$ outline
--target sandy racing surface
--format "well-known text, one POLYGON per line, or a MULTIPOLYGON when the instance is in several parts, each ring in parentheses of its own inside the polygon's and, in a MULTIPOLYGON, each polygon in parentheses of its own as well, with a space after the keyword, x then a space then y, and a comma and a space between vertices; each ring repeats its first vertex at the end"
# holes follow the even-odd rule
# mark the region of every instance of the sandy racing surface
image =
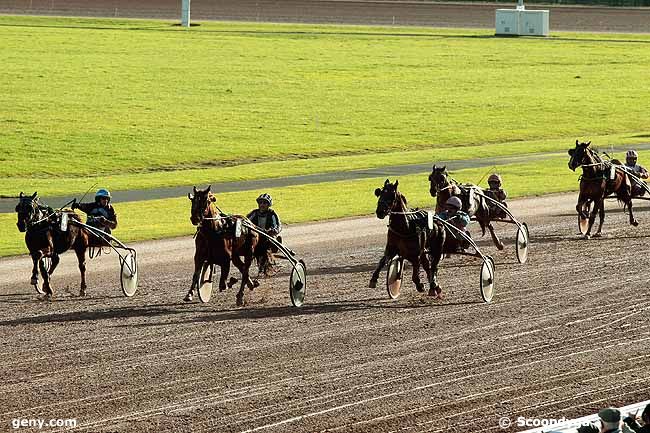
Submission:
MULTIPOLYGON (((514 201, 510 207, 520 219, 529 223, 532 240, 528 264, 518 265, 514 255, 512 226, 498 228, 508 246, 500 253, 484 239, 480 245, 497 263, 497 291, 492 304, 483 304, 478 291, 479 261, 454 257, 443 261, 440 277, 446 299, 437 302, 417 292, 408 280, 398 301, 388 300, 384 287, 367 289, 368 278, 382 251, 386 230, 384 223, 372 217, 286 227, 285 242, 307 261, 308 279, 306 306, 298 309, 289 306, 287 265, 255 291, 246 293, 246 307, 236 308, 234 290, 215 294, 210 304, 181 302, 191 280, 193 241, 187 238, 137 244, 141 284, 135 298, 123 298, 119 286, 117 257, 113 254, 88 262, 89 297, 76 298, 79 280, 74 254, 65 254, 53 280, 59 296, 52 302, 39 301, 28 283, 32 264, 25 257, 0 260, 0 424, 10 430, 13 418, 76 418, 80 431, 103 432, 374 431, 491 432, 524 430, 514 426, 503 431, 498 425, 500 417, 574 417, 592 413, 603 407, 642 401, 650 394, 650 273, 647 253, 650 222, 648 206, 638 206, 639 228, 630 227, 621 211, 608 213, 605 238, 583 241, 576 238, 575 194, 514 201)), ((209 2, 223 6, 218 14, 197 0, 192 2, 194 19, 248 19, 295 21, 298 12, 306 22, 345 22, 385 24, 396 15, 397 22, 410 24, 493 27, 495 6, 440 5, 428 16, 419 5, 400 9, 388 2, 378 4, 372 17, 354 15, 368 9, 362 2, 329 2, 280 8, 277 2, 240 2, 236 12, 226 13, 234 2, 209 2)), ((551 30, 647 31, 647 10, 589 8, 588 15, 574 8, 551 8, 551 30)), ((105 8, 117 8, 118 16, 152 16, 146 2, 102 1, 86 14, 106 15, 105 8)), ((71 13, 89 4, 65 0, 32 1, 32 13, 71 13)), ((0 1, 0 12, 24 13, 28 0, 0 1)), ((179 2, 157 3, 161 18, 176 17, 179 2)))
POLYGON ((650 392, 650 293, 646 251, 650 232, 650 215, 645 204, 638 206, 639 228, 628 227, 621 212, 608 213, 605 238, 586 241, 576 239, 575 194, 513 201, 510 208, 530 225, 532 240, 529 263, 521 265, 515 261, 512 226, 498 228, 508 246, 500 253, 484 239, 479 245, 497 261, 497 292, 492 304, 482 304, 478 288, 479 261, 454 257, 444 260, 440 275, 446 299, 437 302, 417 292, 408 280, 398 301, 388 301, 384 286, 367 289, 369 276, 382 251, 386 227, 374 217, 286 227, 284 240, 308 262, 308 280, 306 305, 300 309, 289 307, 287 265, 247 296, 245 308, 235 308, 235 290, 215 294, 210 304, 181 302, 191 277, 191 238, 136 244, 140 260, 140 289, 134 298, 123 298, 119 286, 117 259, 114 254, 89 262, 89 297, 77 298, 78 276, 74 254, 65 254, 54 279, 59 295, 54 302, 38 301, 28 283, 31 266, 25 258, 0 259, 1 404, 0 422, 6 426, 15 418, 76 418, 81 431, 172 431, 176 432, 223 431, 499 431, 498 418, 579 416, 592 413, 604 406, 642 401, 650 392))

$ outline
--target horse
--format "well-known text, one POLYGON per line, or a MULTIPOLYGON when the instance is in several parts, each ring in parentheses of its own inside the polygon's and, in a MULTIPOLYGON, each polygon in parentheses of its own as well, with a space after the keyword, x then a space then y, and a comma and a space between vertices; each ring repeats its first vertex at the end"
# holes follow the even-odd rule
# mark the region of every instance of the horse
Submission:
POLYGON ((74 211, 68 210, 57 212, 38 203, 37 192, 30 196, 20 192, 19 202, 15 209, 17 213, 17 226, 20 232, 25 232, 25 242, 33 262, 31 284, 37 286, 39 269, 43 280, 43 289, 47 298, 52 299, 54 292, 50 282, 50 278, 60 261, 59 255, 71 248, 76 252, 81 277, 80 296, 85 296, 87 288, 85 277, 86 265, 85 267, 86 253, 89 241, 88 235, 82 227, 74 224, 68 224, 66 232, 60 230, 61 215, 66 214, 69 221, 75 221, 80 222, 80 218, 74 211), (51 265, 48 271, 45 265, 45 258, 51 258, 51 265))
POLYGON ((491 213, 489 204, 484 198, 479 195, 474 193, 475 189, 481 189, 473 185, 462 186, 457 184, 454 180, 450 178, 445 166, 437 167, 434 163, 431 173, 428 178, 430 185, 429 191, 431 196, 436 198, 436 213, 440 212, 441 208, 451 196, 457 196, 461 199, 463 206, 462 210, 475 219, 480 225, 483 237, 488 228, 493 242, 499 250, 503 250, 504 246, 496 234, 491 222, 500 217, 491 213))
POLYGON ((602 237, 602 228, 605 216, 604 202, 606 197, 612 194, 629 209, 629 221, 631 225, 638 226, 637 222, 633 215, 632 204, 632 192, 631 185, 626 173, 621 170, 616 170, 613 164, 621 165, 618 160, 605 161, 590 147, 591 141, 585 143, 576 140, 575 148, 569 150, 570 159, 567 166, 573 171, 582 166, 583 173, 580 177, 580 187, 576 210, 583 219, 589 218, 588 228, 583 238, 589 240, 597 211, 599 215, 599 227, 593 237, 602 237), (590 203, 594 203, 593 209, 589 212, 590 203))
MULTIPOLYGON (((193 291, 199 288, 203 264, 207 263, 210 267, 210 278, 214 264, 220 266, 220 271, 219 291, 226 290, 226 279, 229 274, 231 260, 242 274, 241 286, 236 296, 237 306, 243 306, 244 287, 248 286, 252 291, 257 285, 250 279, 250 269, 259 239, 258 234, 245 226, 242 222, 246 218, 238 215, 221 215, 215 205, 216 199, 209 186, 204 190, 198 190, 194 186, 192 194, 187 193, 191 203, 191 213, 190 222, 198 228, 195 237, 194 272, 191 287, 184 300, 190 302, 193 298, 193 291), (241 234, 234 233, 237 224, 241 224, 241 234)), ((231 279, 230 286, 237 280, 231 279)))
POLYGON ((387 178, 382 188, 377 188, 374 195, 378 197, 376 213, 379 220, 389 216, 387 243, 382 257, 371 277, 369 288, 375 288, 381 270, 391 258, 398 254, 408 260, 412 265, 413 269, 412 280, 419 292, 424 292, 424 286, 421 282, 419 276, 420 264, 424 269, 430 284, 429 296, 439 296, 441 291, 437 281, 438 266, 442 257, 443 249, 445 242, 445 230, 437 222, 431 230, 427 227, 427 212, 423 210, 412 210, 407 207, 407 201, 405 197, 398 189, 398 179, 393 185, 387 178))

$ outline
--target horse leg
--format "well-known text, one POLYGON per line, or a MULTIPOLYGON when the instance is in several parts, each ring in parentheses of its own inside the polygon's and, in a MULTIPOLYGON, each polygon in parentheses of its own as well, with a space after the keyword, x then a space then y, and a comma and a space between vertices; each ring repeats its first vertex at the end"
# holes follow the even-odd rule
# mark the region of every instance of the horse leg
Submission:
POLYGON ((230 260, 226 260, 223 264, 220 265, 219 291, 225 291, 227 286, 226 285, 226 280, 229 275, 230 269, 230 260))
POLYGON ((52 288, 50 284, 50 277, 47 270, 45 266, 45 258, 43 255, 38 262, 41 275, 43 279, 43 289, 47 297, 47 298, 51 299, 54 294, 52 288))
POLYGON ((58 265, 60 261, 60 256, 57 254, 53 254, 51 258, 51 263, 49 271, 48 272, 51 276, 58 265))
POLYGON ((488 221, 486 225, 490 232, 491 237, 493 241, 493 242, 498 249, 498 250, 502 250, 504 249, 504 245, 500 240, 496 234, 491 222, 488 221))
POLYGON ((42 256, 42 253, 39 249, 38 251, 32 252, 31 255, 33 262, 33 266, 31 279, 30 284, 36 286, 38 283, 38 276, 39 270, 38 268, 40 260, 42 256))
POLYGON ((440 298, 442 290, 437 281, 437 275, 440 262, 443 256, 444 245, 446 240, 446 230, 439 228, 436 235, 431 236, 429 240, 429 260, 431 267, 431 272, 429 282, 430 283, 429 296, 440 298))
POLYGON ((590 239, 591 235, 591 231, 593 227, 594 221, 595 223, 596 214, 598 213, 601 206, 604 206, 604 199, 601 199, 597 201, 594 201, 594 206, 589 216, 588 228, 587 231, 584 236, 584 239, 590 239))
POLYGON ((588 200, 585 199, 582 194, 579 194, 578 200, 576 206, 576 210, 578 214, 581 218, 588 218, 589 215, 584 211, 584 207, 586 203, 588 200))
POLYGON ((81 278, 80 291, 79 296, 86 296, 86 292, 87 286, 85 277, 86 267, 86 259, 85 248, 79 248, 75 250, 78 261, 78 267, 80 272, 81 278))
POLYGON ((244 261, 242 261, 241 256, 237 255, 233 257, 233 262, 240 272, 242 276, 242 284, 243 284, 252 290, 260 284, 255 285, 250 277, 250 268, 252 264, 253 256, 249 255, 244 256, 244 261))
POLYGON ((380 272, 386 264, 397 252, 395 251, 389 250, 388 245, 385 249, 384 253, 379 262, 371 277, 369 284, 369 288, 376 288, 380 272), (389 254, 392 252, 394 254, 389 254))
POLYGON ((426 273, 427 281, 429 281, 431 277, 431 268, 429 259, 426 253, 423 251, 420 256, 420 263, 426 273))
POLYGON ((593 236, 596 237, 601 237, 602 235, 602 229, 604 222, 605 217, 604 200, 602 200, 598 210, 599 214, 599 225, 597 231, 593 236))
POLYGON ((369 284, 369 288, 376 288, 379 275, 380 272, 386 264, 388 257, 385 253, 381 258, 378 264, 371 277, 369 284))
POLYGON ((629 210, 629 220, 630 224, 636 227, 637 225, 638 227, 638 221, 634 218, 633 213, 632 206, 633 208, 631 196, 627 201, 627 205, 629 210))
POLYGON ((420 261, 418 256, 414 257, 407 257, 407 259, 412 265, 413 269, 412 276, 412 280, 415 285, 417 291, 420 292, 424 291, 424 286, 421 282, 419 275, 420 269, 420 261))
POLYGON ((201 257, 200 259, 196 253, 194 259, 195 267, 192 279, 192 283, 190 289, 187 293, 184 299, 185 302, 189 302, 193 300, 193 292, 195 288, 198 290, 200 283, 202 268, 204 261, 201 257))
POLYGON ((247 284, 248 274, 244 264, 241 259, 239 255, 233 255, 233 262, 240 272, 242 276, 238 293, 236 295, 236 306, 244 306, 244 290, 247 284))

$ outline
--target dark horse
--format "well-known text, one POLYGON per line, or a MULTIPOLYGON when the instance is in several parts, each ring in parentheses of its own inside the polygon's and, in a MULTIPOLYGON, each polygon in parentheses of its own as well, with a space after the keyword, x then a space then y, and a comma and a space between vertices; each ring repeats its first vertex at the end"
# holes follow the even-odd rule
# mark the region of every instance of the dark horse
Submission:
POLYGON ((217 265, 221 268, 219 286, 220 290, 226 290, 226 279, 229 274, 231 260, 242 274, 241 285, 236 297, 238 307, 243 305, 244 287, 248 286, 251 290, 256 286, 250 278, 250 268, 258 242, 258 234, 241 224, 245 217, 233 215, 221 215, 215 206, 216 198, 210 191, 210 185, 204 190, 197 190, 195 186, 192 194, 187 194, 192 203, 190 221, 198 227, 195 237, 194 273, 191 287, 185 298, 186 301, 191 301, 193 297, 193 290, 199 288, 202 270, 204 262, 211 266, 210 275, 212 277, 212 266, 217 265), (240 224, 241 233, 237 236, 235 228, 240 224))
POLYGON ((31 284, 36 286, 38 282, 38 274, 39 268, 43 281, 43 289, 47 297, 51 298, 54 293, 50 283, 50 278, 60 261, 60 254, 73 248, 77 256, 81 277, 80 296, 85 296, 87 287, 85 277, 85 255, 88 244, 88 235, 80 226, 69 223, 65 232, 60 229, 62 215, 66 215, 69 221, 80 221, 79 216, 72 211, 65 211, 55 212, 50 208, 38 204, 38 197, 36 192, 30 196, 25 196, 21 191, 18 204, 15 209, 18 215, 17 225, 20 232, 25 232, 25 241, 33 262, 31 284), (51 267, 47 269, 45 263, 45 258, 51 258, 51 267))
POLYGON ((606 197, 612 194, 629 209, 629 223, 636 227, 638 223, 633 216, 631 193, 631 185, 626 173, 621 170, 616 170, 612 163, 621 165, 619 161, 613 160, 611 162, 603 160, 590 146, 591 142, 582 143, 577 140, 575 148, 568 151, 571 157, 568 164, 569 168, 574 171, 581 165, 583 172, 580 178, 580 190, 576 209, 580 217, 584 219, 589 218, 588 227, 584 235, 584 239, 589 239, 597 211, 599 215, 599 227, 593 237, 600 237, 605 215, 604 202, 606 197), (593 202, 593 209, 589 213, 589 208, 593 202))
POLYGON ((445 230, 436 223, 431 231, 427 225, 427 212, 423 210, 412 210, 408 208, 405 196, 398 191, 398 180, 392 185, 387 178, 382 188, 377 188, 374 193, 378 198, 376 214, 379 219, 389 218, 387 241, 384 254, 372 275, 369 285, 372 289, 376 286, 380 271, 388 261, 398 254, 409 261, 413 268, 412 280, 419 292, 423 292, 425 288, 419 277, 420 264, 424 269, 430 284, 429 296, 438 296, 441 290, 437 282, 437 276, 438 266, 441 259, 445 240, 445 230))
POLYGON ((450 178, 445 166, 438 167, 434 164, 431 173, 428 178, 430 182, 430 195, 436 198, 436 213, 440 212, 442 205, 452 196, 457 196, 461 199, 463 206, 463 210, 471 217, 475 218, 481 228, 483 237, 487 229, 489 229, 493 242, 499 250, 503 250, 504 246, 496 234, 491 222, 499 217, 491 214, 490 209, 486 200, 478 194, 475 194, 476 189, 480 191, 479 187, 472 185, 458 185, 455 181, 450 178))

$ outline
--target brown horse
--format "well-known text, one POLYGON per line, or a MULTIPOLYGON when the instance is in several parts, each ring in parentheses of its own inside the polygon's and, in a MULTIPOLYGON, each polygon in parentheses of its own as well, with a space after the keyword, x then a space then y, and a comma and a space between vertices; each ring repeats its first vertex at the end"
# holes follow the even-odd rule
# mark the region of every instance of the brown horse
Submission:
POLYGON ((463 211, 478 221, 484 237, 487 228, 495 245, 499 250, 503 250, 504 246, 496 234, 492 225, 492 220, 499 219, 499 215, 491 215, 490 207, 485 199, 478 194, 473 193, 480 187, 472 185, 458 185, 454 180, 450 178, 445 166, 439 168, 434 164, 431 173, 428 178, 430 183, 430 195, 436 198, 436 213, 440 212, 442 205, 452 196, 459 196, 463 205, 463 211))
POLYGON ((219 286, 219 290, 225 290, 231 260, 242 274, 241 285, 236 297, 238 307, 243 305, 244 287, 248 286, 251 290, 256 286, 250 277, 250 269, 258 241, 258 234, 241 224, 245 217, 236 215, 221 215, 215 206, 216 198, 210 191, 210 185, 204 190, 197 190, 195 186, 192 194, 187 194, 192 203, 190 220, 197 228, 195 239, 194 273, 191 287, 184 300, 190 302, 193 298, 193 290, 199 288, 203 264, 206 263, 212 267, 217 264, 221 268, 219 286), (241 234, 234 233, 237 225, 241 226, 241 234))
POLYGON ((88 244, 88 235, 79 225, 69 223, 65 232, 60 229, 62 215, 66 214, 69 221, 80 221, 79 216, 72 211, 55 211, 48 207, 38 204, 38 197, 36 192, 30 196, 25 196, 21 191, 18 204, 15 209, 17 213, 17 226, 20 232, 24 232, 26 244, 33 262, 31 284, 37 287, 39 268, 43 281, 43 289, 47 298, 51 299, 54 293, 50 282, 50 278, 60 261, 60 254, 73 248, 77 256, 81 277, 80 296, 85 296, 87 287, 85 277, 85 255, 88 244), (51 266, 47 269, 45 263, 46 258, 51 258, 51 266))
POLYGON ((590 146, 591 142, 582 143, 576 140, 576 147, 567 151, 571 157, 567 166, 573 171, 582 166, 583 173, 580 177, 580 190, 576 210, 581 218, 589 218, 588 227, 583 237, 588 240, 598 211, 599 215, 599 227, 593 237, 600 237, 605 216, 604 201, 607 196, 614 195, 629 211, 629 223, 636 227, 638 223, 633 216, 631 193, 631 185, 626 173, 621 170, 616 170, 612 163, 621 164, 615 160, 611 162, 603 160, 590 146), (589 212, 590 205, 593 204, 593 209, 589 212))
POLYGON ((436 223, 431 231, 427 226, 427 212, 423 210, 412 210, 408 208, 405 196, 398 191, 398 180, 392 185, 387 178, 382 188, 377 188, 374 193, 378 198, 376 214, 380 220, 389 215, 387 242, 383 256, 372 275, 369 285, 372 289, 376 286, 380 271, 388 261, 398 254, 409 261, 413 268, 412 280, 419 292, 424 292, 424 286, 421 282, 419 276, 420 264, 424 268, 430 283, 429 295, 438 296, 440 291, 437 281, 438 266, 442 256, 443 246, 445 242, 445 230, 436 223))

